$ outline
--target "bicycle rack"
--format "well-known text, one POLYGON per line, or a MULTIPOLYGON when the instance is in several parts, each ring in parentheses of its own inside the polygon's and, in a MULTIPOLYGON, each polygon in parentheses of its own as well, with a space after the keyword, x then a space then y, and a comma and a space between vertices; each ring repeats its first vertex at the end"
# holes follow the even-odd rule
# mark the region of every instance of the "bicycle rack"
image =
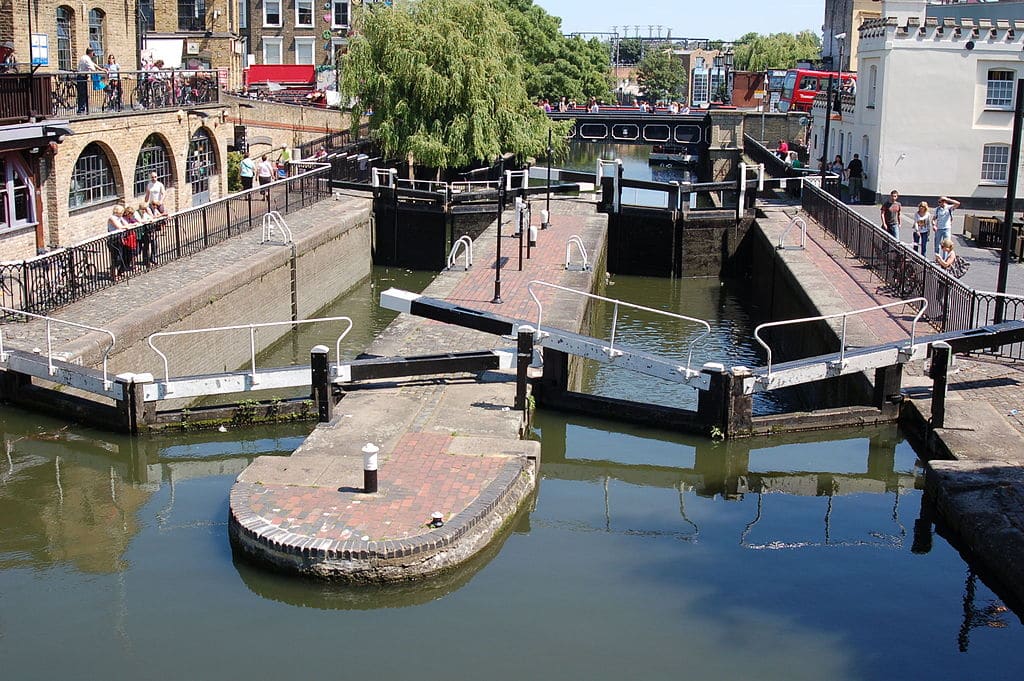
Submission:
POLYGON ((446 270, 451 270, 454 266, 461 247, 464 254, 464 270, 467 271, 473 264, 473 243, 471 238, 467 235, 463 235, 455 242, 448 257, 446 270))
POLYGON ((262 237, 260 243, 263 244, 273 241, 278 229, 284 238, 283 245, 293 244, 293 236, 291 231, 278 211, 271 211, 263 216, 262 237))
POLYGON ((571 235, 567 242, 565 252, 565 269, 568 270, 571 268, 571 248, 574 244, 578 247, 579 253, 582 258, 582 265, 580 271, 589 271, 590 266, 586 249, 581 238, 577 235, 571 235))
POLYGON ((793 218, 780 236, 776 250, 806 250, 807 228, 806 221, 802 218, 798 216, 793 218), (786 236, 795 225, 799 225, 801 230, 800 245, 788 247, 784 245, 786 236))

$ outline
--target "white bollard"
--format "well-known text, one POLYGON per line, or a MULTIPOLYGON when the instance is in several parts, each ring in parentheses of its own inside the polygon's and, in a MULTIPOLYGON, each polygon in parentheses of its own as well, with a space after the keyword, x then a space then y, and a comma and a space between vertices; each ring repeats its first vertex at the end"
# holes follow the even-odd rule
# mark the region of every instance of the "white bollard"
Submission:
POLYGON ((362 449, 364 460, 364 493, 376 493, 378 490, 378 458, 379 448, 371 443, 367 443, 362 449))

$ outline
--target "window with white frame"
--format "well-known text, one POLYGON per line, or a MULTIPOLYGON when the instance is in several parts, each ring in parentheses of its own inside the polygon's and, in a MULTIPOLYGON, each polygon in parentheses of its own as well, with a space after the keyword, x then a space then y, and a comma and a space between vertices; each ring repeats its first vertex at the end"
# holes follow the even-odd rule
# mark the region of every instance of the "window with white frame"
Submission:
POLYGON ((56 11, 57 56, 59 69, 65 71, 69 71, 75 68, 72 51, 72 27, 74 23, 74 14, 73 10, 65 6, 59 6, 56 11))
POLYGON ((339 54, 339 51, 347 45, 347 39, 343 38, 332 38, 331 43, 331 48, 329 58, 329 63, 336 66, 339 54))
POLYGON ((871 65, 869 72, 869 89, 868 94, 867 107, 874 108, 875 106, 877 89, 878 75, 878 65, 871 65))
POLYGON ((248 0, 237 0, 238 24, 239 28, 248 28, 248 0))
POLYGON ((1010 146, 1005 144, 990 144, 983 147, 981 171, 981 182, 988 184, 1006 184, 1008 175, 1010 146))
POLYGON ((35 194, 28 166, 24 162, 20 151, 0 156, 0 232, 21 228, 35 224, 35 194))
POLYGON ((295 23, 296 27, 311 27, 314 25, 313 14, 313 0, 296 0, 295 5, 295 23))
POLYGON ((69 209, 74 209, 118 198, 118 194, 113 172, 109 161, 105 153, 97 143, 93 142, 86 146, 77 160, 72 173, 69 194, 69 209))
POLYGON ((1014 81, 1015 72, 1003 69, 993 69, 988 71, 987 77, 986 106, 990 108, 1009 109, 1013 107, 1014 81))
POLYGON ((280 37, 263 37, 263 64, 282 64, 282 45, 283 39, 280 37))
POLYGON ((315 52, 315 38, 299 37, 295 37, 295 64, 314 64, 315 60, 314 56, 315 52))
POLYGON ((349 0, 332 0, 332 28, 347 28, 350 23, 350 4, 349 0))
MULTIPOLYGON (((263 13, 264 11, 263 22, 263 26, 281 26, 281 0, 264 0, 263 13)), ((276 64, 281 62, 272 62, 276 64)))

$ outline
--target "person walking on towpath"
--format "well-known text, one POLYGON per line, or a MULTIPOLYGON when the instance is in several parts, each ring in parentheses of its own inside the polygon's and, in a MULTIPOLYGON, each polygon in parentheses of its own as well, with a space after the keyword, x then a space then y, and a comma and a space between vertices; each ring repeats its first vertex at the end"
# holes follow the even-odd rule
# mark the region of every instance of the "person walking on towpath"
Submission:
POLYGON ((892 190, 887 201, 882 204, 881 209, 881 219, 883 228, 899 242, 899 229, 901 217, 901 205, 899 201, 899 194, 896 190, 892 190))
POLYGON ((252 158, 246 155, 241 161, 239 167, 239 175, 243 190, 247 190, 252 188, 256 169, 256 165, 252 158))
POLYGON ((859 154, 855 153, 846 169, 849 183, 849 202, 852 204, 859 204, 863 186, 864 174, 863 164, 859 157, 859 154))
POLYGON ((943 240, 951 239, 952 217, 952 210, 960 206, 960 202, 945 196, 941 196, 938 200, 938 204, 935 213, 935 226, 936 230, 935 247, 935 254, 939 256, 940 245, 943 240))

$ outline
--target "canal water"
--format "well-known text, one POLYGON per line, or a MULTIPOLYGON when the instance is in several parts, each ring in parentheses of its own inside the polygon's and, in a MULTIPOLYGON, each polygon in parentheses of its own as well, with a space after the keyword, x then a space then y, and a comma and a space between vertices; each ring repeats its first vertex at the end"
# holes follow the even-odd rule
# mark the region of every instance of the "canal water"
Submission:
MULTIPOLYGON (((571 141, 566 158, 557 164, 561 168, 583 172, 595 173, 598 160, 613 161, 617 159, 622 161, 624 178, 660 182, 697 182, 701 181, 693 170, 679 166, 660 164, 651 164, 648 159, 652 147, 648 145, 636 145, 571 141)), ((666 207, 666 194, 656 191, 631 188, 623 188, 622 193, 622 200, 625 204, 657 207, 666 207)))
MULTIPOLYGON (((295 677, 401 679, 715 679, 813 680, 1018 678, 1024 662, 1024 632, 1019 621, 942 538, 914 529, 922 512, 921 471, 914 452, 894 428, 881 428, 721 443, 620 424, 539 412, 533 429, 544 456, 538 494, 497 543, 469 565, 439 578, 392 588, 349 588, 279 575, 234 559, 227 537, 227 496, 235 476, 257 455, 286 455, 299 445, 311 426, 302 424, 129 439, 6 408, 0 409, 0 434, 11 446, 0 459, 0 666, 8 679, 270 679, 295 677)), ((734 304, 703 280, 616 281, 610 289, 668 296, 682 312, 704 304, 707 315, 734 304)), ((413 273, 379 270, 360 292, 331 310, 358 317, 367 330, 388 317, 366 301, 387 285, 416 287, 413 273)), ((606 394, 643 396, 653 390, 598 371, 586 380, 606 394)), ((745 322, 714 342, 750 349, 745 322)), ((640 324, 627 335, 645 335, 640 324)))

